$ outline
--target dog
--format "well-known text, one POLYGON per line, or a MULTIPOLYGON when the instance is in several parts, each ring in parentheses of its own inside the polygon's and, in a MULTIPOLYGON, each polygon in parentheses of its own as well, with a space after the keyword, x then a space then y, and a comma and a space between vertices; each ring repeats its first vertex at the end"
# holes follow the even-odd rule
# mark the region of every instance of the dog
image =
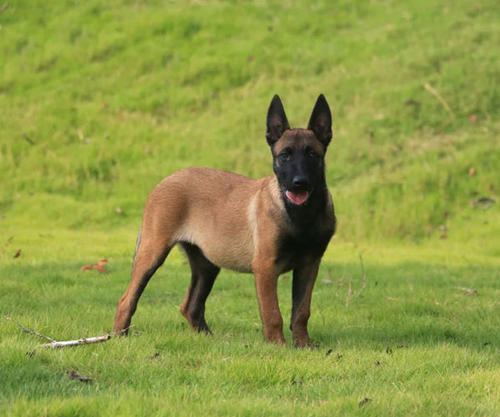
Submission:
POLYGON ((274 96, 268 109, 266 138, 272 154, 274 175, 259 179, 251 179, 234 173, 206 168, 187 168, 176 172, 159 183, 147 198, 133 263, 131 280, 124 294, 119 300, 114 325, 114 334, 126 334, 139 299, 150 278, 163 263, 173 246, 179 244, 186 254, 191 268, 191 282, 181 306, 181 312, 193 329, 211 333, 205 319, 205 303, 221 267, 254 274, 264 338, 271 343, 284 344, 283 321, 278 304, 277 285, 280 274, 293 270, 291 328, 294 344, 299 347, 312 346, 307 330, 312 293, 321 259, 336 228, 333 200, 327 186, 325 176, 325 153, 332 137, 332 117, 326 98, 321 94, 316 101, 307 129, 290 128, 281 100, 278 95, 274 96))

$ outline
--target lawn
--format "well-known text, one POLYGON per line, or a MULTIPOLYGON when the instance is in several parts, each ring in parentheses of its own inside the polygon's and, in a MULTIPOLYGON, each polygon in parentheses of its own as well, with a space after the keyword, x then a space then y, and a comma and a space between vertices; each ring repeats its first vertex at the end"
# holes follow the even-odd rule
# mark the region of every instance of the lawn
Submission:
MULTIPOLYGON (((499 183, 500 35, 498 2, 364 1, 355 2, 193 1, 115 1, 104 3, 92 0, 84 3, 24 1, 0 3, 0 415, 13 416, 125 416, 253 415, 500 416, 500 237, 499 183), (42 339, 26 333, 9 317, 33 330, 57 340, 103 335, 111 331, 116 303, 127 284, 144 201, 155 183, 183 166, 209 166, 257 177, 271 174, 271 159, 264 135, 266 106, 275 92, 281 95, 292 126, 305 126, 318 93, 324 93, 332 107, 335 135, 327 155, 327 178, 336 206, 340 226, 324 257, 313 297, 310 332, 317 349, 295 350, 286 329, 287 348, 264 343, 252 276, 223 270, 207 303, 206 317, 214 336, 194 334, 178 311, 191 275, 185 258, 175 249, 149 284, 138 306, 130 336, 92 345, 55 350, 40 347, 42 339), (106 258, 106 274, 80 268, 106 258)), ((286 325, 291 311, 291 278, 287 273, 279 281, 280 302, 286 325)))

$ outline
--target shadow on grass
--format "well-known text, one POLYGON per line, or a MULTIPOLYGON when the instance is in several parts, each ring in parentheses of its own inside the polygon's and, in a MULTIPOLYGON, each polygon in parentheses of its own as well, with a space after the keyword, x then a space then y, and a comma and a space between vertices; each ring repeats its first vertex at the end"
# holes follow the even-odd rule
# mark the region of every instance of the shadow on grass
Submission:
POLYGON ((500 275, 498 268, 479 265, 460 267, 451 267, 439 264, 411 263, 402 263, 389 266, 366 265, 366 279, 362 279, 358 266, 350 264, 329 265, 326 269, 329 273, 326 278, 318 280, 314 302, 313 311, 327 305, 327 312, 320 311, 322 325, 313 327, 314 337, 321 345, 328 346, 342 345, 361 349, 369 347, 380 349, 399 347, 434 346, 441 344, 450 344, 475 350, 498 349, 500 345, 500 335, 497 330, 500 326, 500 317, 498 313, 500 290, 497 285, 500 275))

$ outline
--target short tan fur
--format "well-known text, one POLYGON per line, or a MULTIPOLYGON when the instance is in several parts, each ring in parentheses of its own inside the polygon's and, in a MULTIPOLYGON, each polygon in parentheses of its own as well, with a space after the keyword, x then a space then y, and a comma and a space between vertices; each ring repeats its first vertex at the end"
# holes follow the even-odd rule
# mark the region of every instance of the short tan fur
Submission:
MULTIPOLYGON (((221 267, 254 274, 265 340, 284 344, 283 322, 278 303, 277 281, 280 274, 293 269, 293 303, 291 325, 294 343, 298 346, 307 346, 311 344, 307 330, 312 292, 322 254, 335 230, 335 219, 332 199, 324 183, 300 188, 289 187, 292 193, 309 193, 309 200, 297 207, 287 200, 285 185, 279 182, 280 169, 279 154, 285 149, 295 148, 298 156, 301 148, 317 153, 322 162, 328 143, 321 142, 321 132, 317 129, 290 129, 285 116, 273 119, 274 113, 282 111, 281 101, 276 95, 268 111, 268 141, 271 146, 276 174, 262 179, 251 179, 234 173, 206 168, 187 168, 174 173, 156 186, 147 199, 133 265, 131 282, 118 303, 114 328, 116 334, 125 334, 129 327, 139 299, 150 278, 163 262, 174 245, 179 244, 187 255, 192 272, 191 282, 181 307, 181 312, 194 330, 210 332, 205 320, 205 302, 221 267), (276 120, 282 125, 274 129, 276 120), (303 225, 301 216, 308 219, 303 225)), ((324 179, 324 165, 319 164, 322 171, 324 179)))

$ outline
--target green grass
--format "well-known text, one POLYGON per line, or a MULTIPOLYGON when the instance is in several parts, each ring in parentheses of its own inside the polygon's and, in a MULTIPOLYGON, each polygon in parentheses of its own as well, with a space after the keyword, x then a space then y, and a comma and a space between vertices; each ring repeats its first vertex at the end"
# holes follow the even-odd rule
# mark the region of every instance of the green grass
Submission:
MULTIPOLYGON (((185 165, 211 166, 257 177, 271 173, 270 155, 264 136, 265 111, 273 94, 280 93, 292 126, 305 126, 318 93, 325 93, 334 115, 334 138, 327 155, 327 179, 335 199, 340 230, 326 253, 314 294, 310 330, 319 347, 316 351, 274 347, 263 343, 252 276, 223 271, 207 304, 207 319, 214 332, 213 338, 192 333, 178 311, 189 279, 188 265, 175 251, 148 286, 134 318, 132 337, 55 352, 38 348, 42 341, 25 334, 12 322, 0 318, 0 414, 21 416, 250 415, 494 416, 500 413, 500 300, 499 119, 499 7, 495 1, 430 2, 426 1, 305 2, 243 1, 226 2, 132 1, 112 2, 20 1, 0 6, 0 315, 10 315, 33 329, 60 340, 107 333, 111 328, 115 305, 128 280, 132 255, 145 197, 160 179, 185 165), (109 258, 108 274, 78 271, 81 265, 109 258), (94 379, 92 385, 70 380, 65 373, 71 369, 94 379), (430 84, 451 109, 450 113, 424 84, 430 84), (367 282, 363 285, 359 254, 363 256, 367 282), (472 204, 483 197, 495 200, 493 204, 472 204), (478 291, 465 296, 463 288, 478 291)), ((290 280, 282 279, 279 291, 285 322, 290 315, 290 280)))
MULTIPOLYGON (((500 399, 498 309, 500 269, 498 263, 476 265, 456 256, 444 262, 419 247, 390 250, 392 254, 374 249, 363 252, 367 285, 363 287, 356 249, 341 244, 337 251, 330 250, 321 270, 314 297, 311 336, 321 346, 315 351, 270 346, 262 341, 253 283, 251 277, 223 271, 207 306, 207 317, 215 334, 211 337, 192 333, 179 313, 179 305, 187 285, 187 265, 177 252, 151 282, 136 314, 131 338, 112 340, 104 344, 54 351, 36 348, 41 341, 24 334, 10 321, 0 320, 2 363, 2 397, 7 415, 142 415, 299 415, 496 415, 500 399), (64 374, 72 369, 95 380, 91 385, 71 380, 64 374), (478 290, 476 295, 464 296, 462 286, 478 290), (362 408, 359 403, 365 396, 372 400, 362 408), (427 257, 428 262, 410 260, 427 257), (33 357, 25 354, 35 350, 33 357)), ((122 291, 130 264, 116 247, 116 241, 126 237, 93 233, 96 254, 109 247, 111 273, 77 272, 80 265, 72 256, 73 246, 51 262, 43 257, 26 255, 32 261, 6 260, 2 269, 1 308, 33 329, 59 340, 106 333, 110 329, 117 295, 122 291)), ((284 316, 289 318, 291 281, 282 278, 280 285, 280 298, 284 316)), ((72 241, 74 246, 86 246, 86 233, 74 233, 72 241)), ((93 259, 94 251, 88 250, 82 262, 93 259)))

